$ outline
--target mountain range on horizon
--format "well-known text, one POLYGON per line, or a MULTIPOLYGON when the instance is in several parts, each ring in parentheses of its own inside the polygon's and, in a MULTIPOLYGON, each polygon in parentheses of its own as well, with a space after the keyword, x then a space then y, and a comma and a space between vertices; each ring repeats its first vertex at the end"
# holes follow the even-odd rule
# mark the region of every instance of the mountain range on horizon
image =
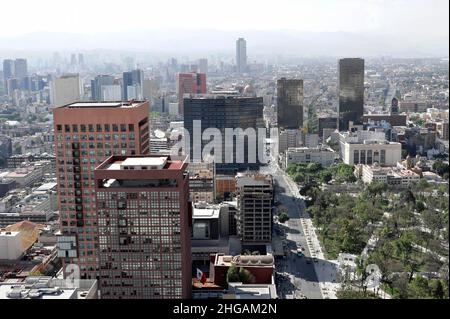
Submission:
POLYGON ((385 35, 370 33, 327 32, 307 32, 287 30, 251 31, 188 30, 173 30, 141 30, 114 32, 99 34, 75 34, 52 32, 36 32, 14 37, 6 37, 0 38, 0 51, 5 52, 40 51, 91 51, 98 50, 132 52, 144 52, 160 54, 184 54, 199 55, 223 53, 228 54, 234 54, 236 38, 242 37, 246 38, 249 60, 254 55, 338 56, 382 56, 405 57, 448 57, 449 47, 449 37, 438 37, 430 35, 426 38, 420 38, 413 35, 403 36, 385 35))

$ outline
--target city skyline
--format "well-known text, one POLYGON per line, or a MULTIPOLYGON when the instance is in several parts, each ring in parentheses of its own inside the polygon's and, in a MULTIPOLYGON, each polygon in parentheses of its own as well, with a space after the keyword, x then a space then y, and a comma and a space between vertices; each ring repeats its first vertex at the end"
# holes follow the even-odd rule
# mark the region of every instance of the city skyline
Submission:
POLYGON ((277 299, 298 306, 297 299, 449 299, 449 116, 448 1, 439 0, 345 0, 213 1, 209 0, 129 1, 104 0, 67 2, 51 0, 1 4, 0 41, 0 299, 161 299, 153 311, 165 306, 163 299, 184 299, 165 314, 202 316, 266 313, 262 306, 273 305, 276 314, 277 299), (199 300, 218 301, 218 307, 194 306, 199 300), (245 299, 259 300, 257 304, 246 304, 245 299))

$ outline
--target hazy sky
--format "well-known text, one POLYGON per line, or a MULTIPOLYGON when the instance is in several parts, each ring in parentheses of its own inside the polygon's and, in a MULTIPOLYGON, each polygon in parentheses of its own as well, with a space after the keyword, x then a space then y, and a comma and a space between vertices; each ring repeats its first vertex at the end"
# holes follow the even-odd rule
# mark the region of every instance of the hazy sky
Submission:
POLYGON ((448 36, 449 16, 449 0, 219 0, 74 0, 70 1, 56 0, 13 0, 1 2, 0 36, 12 36, 35 32, 46 31, 80 33, 97 33, 138 29, 187 29, 254 30, 287 29, 307 31, 346 31, 351 32, 370 31, 378 33, 408 34, 441 36, 448 36))

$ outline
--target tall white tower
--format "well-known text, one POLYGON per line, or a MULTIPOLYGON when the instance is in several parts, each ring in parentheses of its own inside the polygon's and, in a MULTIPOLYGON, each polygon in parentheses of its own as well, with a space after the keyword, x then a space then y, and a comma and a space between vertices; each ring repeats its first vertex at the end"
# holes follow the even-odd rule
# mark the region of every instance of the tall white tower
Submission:
POLYGON ((239 38, 236 43, 236 58, 237 72, 241 74, 247 71, 247 57, 246 46, 246 42, 244 38, 239 38))

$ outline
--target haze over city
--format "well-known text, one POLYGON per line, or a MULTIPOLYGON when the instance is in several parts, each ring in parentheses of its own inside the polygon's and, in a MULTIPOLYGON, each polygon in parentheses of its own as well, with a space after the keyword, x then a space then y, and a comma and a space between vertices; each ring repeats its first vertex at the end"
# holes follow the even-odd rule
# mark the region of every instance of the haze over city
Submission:
POLYGON ((0 51, 96 50, 113 50, 162 53, 195 54, 200 53, 231 53, 234 49, 226 44, 238 36, 246 37, 253 54, 294 54, 304 56, 336 56, 352 54, 370 56, 388 55, 404 57, 448 56, 448 0, 421 1, 417 0, 374 0, 366 1, 352 0, 334 1, 330 0, 308 1, 304 0, 258 1, 242 1, 232 0, 225 2, 199 0, 186 2, 180 0, 161 2, 129 0, 126 5, 129 10, 124 10, 122 1, 78 1, 69 8, 64 1, 43 0, 39 1, 4 2, 1 7, 4 12, 18 12, 23 5, 30 8, 22 13, 20 24, 15 22, 15 15, 3 15, 0 30, 0 51))

